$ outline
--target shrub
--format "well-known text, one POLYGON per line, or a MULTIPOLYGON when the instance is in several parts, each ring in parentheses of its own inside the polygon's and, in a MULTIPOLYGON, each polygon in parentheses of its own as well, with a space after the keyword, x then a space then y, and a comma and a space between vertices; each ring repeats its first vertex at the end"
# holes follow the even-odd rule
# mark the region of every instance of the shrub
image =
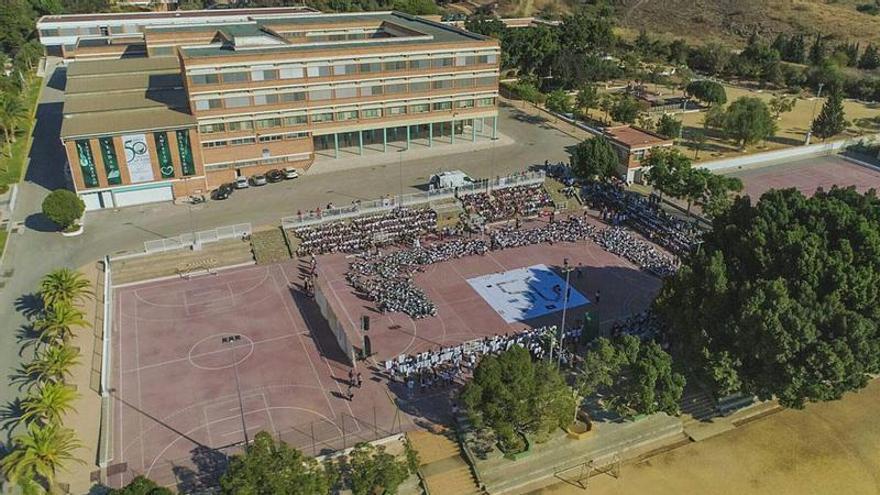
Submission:
POLYGON ((83 215, 85 208, 85 203, 74 192, 64 189, 60 189, 52 192, 45 198, 42 204, 42 212, 53 222, 59 226, 62 230, 66 230, 74 224, 83 215))

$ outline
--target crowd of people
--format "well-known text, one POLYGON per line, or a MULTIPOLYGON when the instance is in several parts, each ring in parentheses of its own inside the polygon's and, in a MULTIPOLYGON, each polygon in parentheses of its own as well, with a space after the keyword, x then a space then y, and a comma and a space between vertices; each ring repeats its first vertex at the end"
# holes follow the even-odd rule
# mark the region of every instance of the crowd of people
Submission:
POLYGON ((337 252, 354 253, 385 245, 392 244, 408 239, 435 228, 437 219, 436 213, 431 207, 417 208, 398 207, 382 214, 356 218, 348 222, 340 221, 293 229, 293 233, 301 242, 297 249, 297 256, 337 252))
POLYGON ((498 250, 544 243, 565 242, 575 242, 594 237, 596 228, 581 217, 570 217, 565 220, 551 222, 542 227, 530 229, 522 229, 506 226, 492 232, 490 238, 490 245, 492 250, 498 250))
POLYGON ((466 215, 478 214, 487 224, 517 217, 528 217, 537 215, 544 208, 553 206, 553 202, 541 183, 540 184, 523 185, 493 190, 489 193, 483 192, 459 196, 459 199, 466 215))
POLYGON ((602 219, 613 225, 625 224, 652 241, 657 243, 676 255, 683 255, 692 251, 700 236, 699 230, 693 224, 664 212, 654 196, 647 198, 635 193, 626 191, 622 181, 585 183, 582 188, 584 200, 593 208, 599 210, 602 219))
POLYGON ((593 241, 608 252, 625 258, 645 270, 650 272, 659 277, 667 277, 673 275, 677 269, 676 261, 663 253, 650 243, 638 239, 624 228, 617 226, 611 226, 596 233, 593 237, 593 241))

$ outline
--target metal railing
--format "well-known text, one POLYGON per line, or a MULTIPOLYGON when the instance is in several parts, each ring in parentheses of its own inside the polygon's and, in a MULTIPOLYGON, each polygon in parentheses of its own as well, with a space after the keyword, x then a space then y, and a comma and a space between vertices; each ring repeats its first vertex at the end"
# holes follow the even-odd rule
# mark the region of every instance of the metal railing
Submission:
POLYGON ((244 223, 191 233, 185 233, 178 236, 148 241, 144 241, 144 253, 151 254, 187 248, 197 244, 203 244, 227 239, 238 238, 250 235, 252 231, 252 227, 250 223, 244 223))
POLYGON ((110 356, 111 348, 110 336, 111 338, 113 312, 112 311, 112 281, 110 257, 105 255, 104 262, 103 313, 102 338, 102 355, 100 379, 101 411, 99 434, 100 441, 98 457, 98 463, 100 467, 105 468, 113 457, 110 439, 112 427, 111 423, 112 413, 109 382, 108 383, 111 366, 110 356))
POLYGON ((467 185, 455 188, 434 189, 427 191, 394 196, 390 196, 349 205, 327 209, 318 209, 282 218, 282 228, 290 229, 384 212, 402 206, 414 206, 451 198, 459 196, 524 185, 543 183, 545 176, 545 171, 534 171, 475 181, 467 185))

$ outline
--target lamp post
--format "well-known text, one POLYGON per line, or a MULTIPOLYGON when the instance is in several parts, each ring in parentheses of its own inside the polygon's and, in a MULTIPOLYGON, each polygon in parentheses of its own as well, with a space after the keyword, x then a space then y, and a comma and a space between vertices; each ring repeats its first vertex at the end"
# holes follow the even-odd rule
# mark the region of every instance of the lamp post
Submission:
MULTIPOLYGON (((240 415, 245 445, 245 448, 249 443, 249 441, 246 424, 245 417, 243 410, 243 403, 241 393, 239 375, 237 369, 237 362, 235 358, 235 344, 232 347, 232 363, 234 371, 237 395, 240 409, 240 415)), ((234 344, 241 340, 241 335, 233 335, 220 338, 222 344, 234 344)))
POLYGON ((565 327, 567 308, 569 298, 570 282, 570 275, 572 268, 569 264, 568 258, 565 258, 563 262, 563 271, 565 274, 565 286, 563 294, 563 306, 561 322, 561 326, 559 340, 559 348, 557 352, 557 367, 561 369, 561 362, 565 332, 565 327))
POLYGON ((817 95, 812 108, 810 126, 807 132, 805 141, 805 145, 809 145, 810 143, 813 131, 812 125, 815 118, 816 106, 818 101, 821 97, 822 90, 825 83, 820 83, 818 89, 817 95))

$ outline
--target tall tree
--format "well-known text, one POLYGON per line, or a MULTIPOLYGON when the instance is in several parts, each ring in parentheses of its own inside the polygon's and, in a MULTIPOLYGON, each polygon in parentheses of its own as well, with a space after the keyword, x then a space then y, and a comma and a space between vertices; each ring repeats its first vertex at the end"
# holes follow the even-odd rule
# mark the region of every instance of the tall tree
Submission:
POLYGON ((658 122, 657 128, 657 132, 662 135, 672 139, 677 139, 680 137, 682 128, 682 121, 675 118, 670 114, 663 114, 658 122))
POLYGON ((53 423, 42 425, 35 422, 28 425, 27 430, 14 438, 12 451, 0 461, 0 467, 7 479, 14 483, 22 479, 28 479, 37 480, 47 489, 53 490, 57 472, 71 462, 84 463, 76 458, 73 452, 83 447, 72 430, 53 423))
POLYGON ((583 141, 574 147, 571 152, 570 161, 574 174, 584 180, 606 180, 616 175, 620 160, 613 146, 605 137, 598 136, 583 141))
POLYGON ((841 91, 832 91, 823 106, 819 114, 812 123, 812 129, 814 134, 824 140, 841 133, 846 129, 847 123, 843 106, 843 99, 841 91))
POLYGON ((686 177, 692 167, 691 161, 675 148, 656 148, 642 161, 642 166, 647 169, 646 178, 649 184, 660 192, 661 200, 664 193, 676 198, 684 198, 686 193, 685 185, 686 177))
POLYGON ((599 99, 598 91, 594 85, 584 84, 578 91, 575 98, 575 105, 578 110, 582 112, 585 116, 589 116, 590 110, 598 107, 599 99))
POLYGON ((7 93, 0 96, 0 123, 4 131, 4 137, 7 144, 7 155, 12 156, 12 145, 16 140, 16 134, 27 118, 27 110, 22 101, 19 93, 7 93))
POLYGON ((724 116, 723 131, 728 138, 739 144, 740 148, 765 140, 774 135, 777 129, 777 125, 766 103, 758 97, 742 97, 731 103, 724 116))
POLYGON ((634 123, 638 118, 640 113, 644 110, 639 101, 630 96, 623 96, 616 101, 610 110, 610 114, 611 118, 618 122, 630 124, 634 123))
POLYGON ((394 456, 386 452, 384 445, 377 447, 369 443, 362 442, 357 444, 347 457, 343 461, 341 470, 344 474, 345 483, 352 491, 353 495, 372 495, 377 493, 392 494, 397 493, 398 488, 409 476, 410 470, 406 460, 399 460, 394 456))
POLYGON ((88 328, 90 325, 84 318, 83 312, 65 303, 56 303, 49 307, 34 323, 35 329, 39 331, 41 340, 47 343, 68 343, 72 337, 74 327, 88 328))
POLYGON ((880 67, 880 52, 874 44, 869 44, 864 51, 858 61, 858 68, 868 70, 873 70, 880 67))
POLYGON ((786 113, 792 111, 794 108, 796 101, 795 97, 790 97, 783 95, 778 95, 770 99, 769 107, 775 119, 778 120, 782 113, 786 113))
POLYGON ((573 103, 570 95, 564 89, 556 89, 549 93, 545 102, 545 106, 552 112, 559 114, 566 114, 571 112, 573 103))
POLYGON ((724 105, 727 101, 726 91, 722 85, 714 81, 704 79, 693 81, 688 84, 685 90, 686 94, 691 97, 701 101, 709 106, 724 105))
POLYGON ((62 383, 54 382, 46 382, 31 392, 22 402, 22 408, 24 412, 20 419, 28 422, 36 421, 42 424, 55 423, 60 425, 62 416, 74 410, 73 404, 80 396, 74 388, 62 383))
POLYGON ((287 445, 281 441, 276 442, 268 432, 259 432, 247 447, 245 453, 233 456, 226 471, 220 479, 220 488, 222 494, 278 494, 282 493, 305 494, 330 493, 338 478, 338 474, 333 464, 322 465, 316 460, 287 445))
POLYGON ((861 195, 853 189, 833 189, 827 192, 819 191, 810 199, 795 189, 770 190, 753 207, 748 197, 736 199, 732 207, 714 219, 713 229, 704 235, 702 250, 684 259, 684 266, 666 282, 654 306, 668 327, 675 352, 722 395, 739 391, 766 399, 776 396, 784 406, 800 407, 806 402, 841 398, 844 392, 865 386, 871 374, 880 373, 880 292, 872 288, 880 286, 880 200, 872 193, 861 195))
POLYGON ((56 382, 60 383, 64 381, 72 375, 72 367, 80 363, 80 358, 79 353, 76 348, 66 344, 56 344, 47 346, 37 351, 33 360, 24 367, 26 373, 32 377, 37 383, 56 382))
POLYGON ((39 291, 45 307, 51 307, 57 304, 64 304, 73 305, 94 297, 94 293, 89 282, 82 273, 68 268, 61 268, 52 271, 43 277, 40 282, 39 291))

